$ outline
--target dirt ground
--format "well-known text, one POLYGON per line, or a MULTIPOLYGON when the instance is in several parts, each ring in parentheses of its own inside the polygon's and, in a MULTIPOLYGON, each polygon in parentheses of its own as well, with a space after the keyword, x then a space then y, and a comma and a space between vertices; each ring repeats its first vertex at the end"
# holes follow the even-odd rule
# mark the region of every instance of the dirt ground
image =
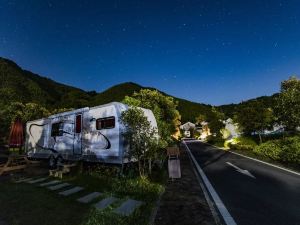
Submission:
POLYGON ((181 154, 180 158, 182 178, 173 181, 169 180, 167 185, 166 190, 161 199, 160 204, 155 220, 155 225, 201 225, 215 225, 215 222, 204 195, 196 177, 193 170, 191 162, 185 150, 181 148, 181 154))

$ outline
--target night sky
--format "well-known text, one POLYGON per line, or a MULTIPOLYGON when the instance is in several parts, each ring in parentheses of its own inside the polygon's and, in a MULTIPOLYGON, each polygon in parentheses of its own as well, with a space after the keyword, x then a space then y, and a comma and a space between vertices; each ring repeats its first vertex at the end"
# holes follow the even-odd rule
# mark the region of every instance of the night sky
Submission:
POLYGON ((144 1, 114 0, 102 1, 54 1, 28 0, 12 1, 0 0, 0 56, 11 59, 24 68, 63 83, 87 90, 102 91, 116 84, 129 81, 159 89, 169 94, 194 101, 218 105, 238 102, 263 95, 271 95, 279 90, 281 80, 300 73, 300 1, 254 0, 218 1, 208 0, 196 1, 154 0, 144 1))

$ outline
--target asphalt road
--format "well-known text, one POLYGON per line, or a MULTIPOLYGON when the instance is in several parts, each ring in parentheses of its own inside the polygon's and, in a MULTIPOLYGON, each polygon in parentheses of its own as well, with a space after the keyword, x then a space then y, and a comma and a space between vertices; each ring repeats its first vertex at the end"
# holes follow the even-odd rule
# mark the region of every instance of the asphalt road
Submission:
POLYGON ((227 209, 235 221, 237 225, 300 225, 300 176, 250 159, 227 152, 206 144, 196 141, 185 141, 188 147, 227 209))

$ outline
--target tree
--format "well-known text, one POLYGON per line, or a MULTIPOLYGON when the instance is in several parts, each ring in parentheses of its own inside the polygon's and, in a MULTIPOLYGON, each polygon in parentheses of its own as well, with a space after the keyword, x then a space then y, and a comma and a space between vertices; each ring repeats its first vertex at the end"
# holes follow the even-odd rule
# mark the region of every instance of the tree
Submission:
POLYGON ((282 82, 281 85, 281 90, 278 98, 277 99, 277 105, 275 109, 278 120, 281 124, 285 126, 286 130, 291 131, 295 131, 298 126, 299 128, 300 124, 300 81, 298 78, 294 77, 290 77, 289 79, 282 82))
POLYGON ((149 164, 149 173, 151 173, 151 162, 154 157, 155 159, 155 154, 158 147, 158 139, 157 130, 153 128, 147 118, 144 114, 142 110, 136 107, 132 107, 125 111, 121 113, 121 121, 124 125, 126 129, 125 133, 123 134, 125 139, 129 142, 129 151, 126 153, 129 159, 137 159, 139 167, 139 172, 140 176, 145 176, 145 169, 148 162, 149 164))
POLYGON ((23 123, 25 123, 29 121, 41 118, 46 117, 50 115, 50 113, 47 109, 43 107, 38 104, 34 103, 29 103, 23 104, 19 102, 13 102, 7 109, 7 113, 11 118, 11 122, 15 120, 16 118, 20 118, 21 119, 23 123))
POLYGON ((37 119, 49 116, 50 115, 49 111, 45 108, 35 103, 28 103, 24 104, 19 102, 13 102, 8 106, 7 106, 1 110, 0 109, 1 125, 0 123, 1 140, 2 142, 6 142, 7 138, 10 128, 11 125, 18 117, 23 123, 25 127, 26 122, 37 119))
POLYGON ((123 102, 128 105, 141 107, 151 109, 156 119, 158 126, 158 130, 161 142, 164 142, 165 147, 172 142, 172 134, 176 133, 176 129, 180 124, 180 114, 176 108, 177 104, 172 97, 166 96, 159 92, 155 90, 143 89, 138 92, 135 92, 132 97, 126 96, 123 102))
POLYGON ((213 108, 212 106, 211 113, 208 114, 207 118, 208 126, 211 132, 212 133, 216 133, 214 134, 219 135, 221 134, 220 131, 224 126, 223 122, 221 122, 225 119, 225 115, 217 110, 214 106, 213 108))
POLYGON ((225 128, 222 128, 220 131, 221 135, 222 133, 222 138, 226 140, 227 139, 231 136, 231 134, 229 130, 225 128))
POLYGON ((274 124, 275 120, 274 114, 273 113, 273 109, 264 107, 261 102, 255 101, 253 101, 241 106, 234 116, 234 120, 238 123, 241 130, 244 134, 249 135, 250 135, 255 132, 259 134, 260 142, 262 142, 262 138, 261 134, 265 131, 264 130, 272 128, 274 124))
POLYGON ((195 122, 197 125, 201 125, 201 123, 207 120, 207 118, 204 114, 200 114, 195 118, 195 122))
POLYGON ((74 110, 74 108, 60 108, 52 110, 51 114, 56 114, 65 112, 74 110))

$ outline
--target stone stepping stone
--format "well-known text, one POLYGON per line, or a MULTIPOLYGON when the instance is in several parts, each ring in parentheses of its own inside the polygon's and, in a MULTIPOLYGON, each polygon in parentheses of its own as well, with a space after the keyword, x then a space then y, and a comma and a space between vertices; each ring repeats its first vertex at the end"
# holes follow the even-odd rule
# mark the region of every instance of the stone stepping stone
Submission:
POLYGON ((19 183, 26 182, 33 180, 33 178, 22 178, 22 179, 15 181, 15 183, 19 183))
POLYGON ((71 185, 68 183, 63 183, 61 184, 56 185, 48 187, 46 187, 50 190, 54 190, 53 191, 66 187, 71 185))
POLYGON ((143 202, 131 199, 129 199, 123 203, 117 208, 113 211, 116 213, 123 216, 129 216, 131 214, 139 207, 143 204, 144 204, 143 202))
POLYGON ((43 187, 46 186, 57 184, 62 182, 59 180, 54 180, 52 181, 40 184, 39 186, 43 187))
POLYGON ((106 208, 106 207, 110 205, 116 201, 120 199, 113 197, 109 197, 107 198, 106 198, 102 200, 94 205, 98 210, 102 210, 106 208))
POLYGON ((92 201, 94 199, 102 195, 102 193, 97 192, 93 192, 89 194, 77 199, 78 202, 84 203, 88 203, 92 201))
POLYGON ((44 177, 46 178, 41 178, 29 181, 26 183, 33 184, 38 183, 44 181, 48 179, 48 177, 44 177))
POLYGON ((77 187, 72 188, 62 192, 59 192, 60 195, 68 196, 72 194, 76 193, 84 189, 85 188, 81 187, 77 186, 77 187))

